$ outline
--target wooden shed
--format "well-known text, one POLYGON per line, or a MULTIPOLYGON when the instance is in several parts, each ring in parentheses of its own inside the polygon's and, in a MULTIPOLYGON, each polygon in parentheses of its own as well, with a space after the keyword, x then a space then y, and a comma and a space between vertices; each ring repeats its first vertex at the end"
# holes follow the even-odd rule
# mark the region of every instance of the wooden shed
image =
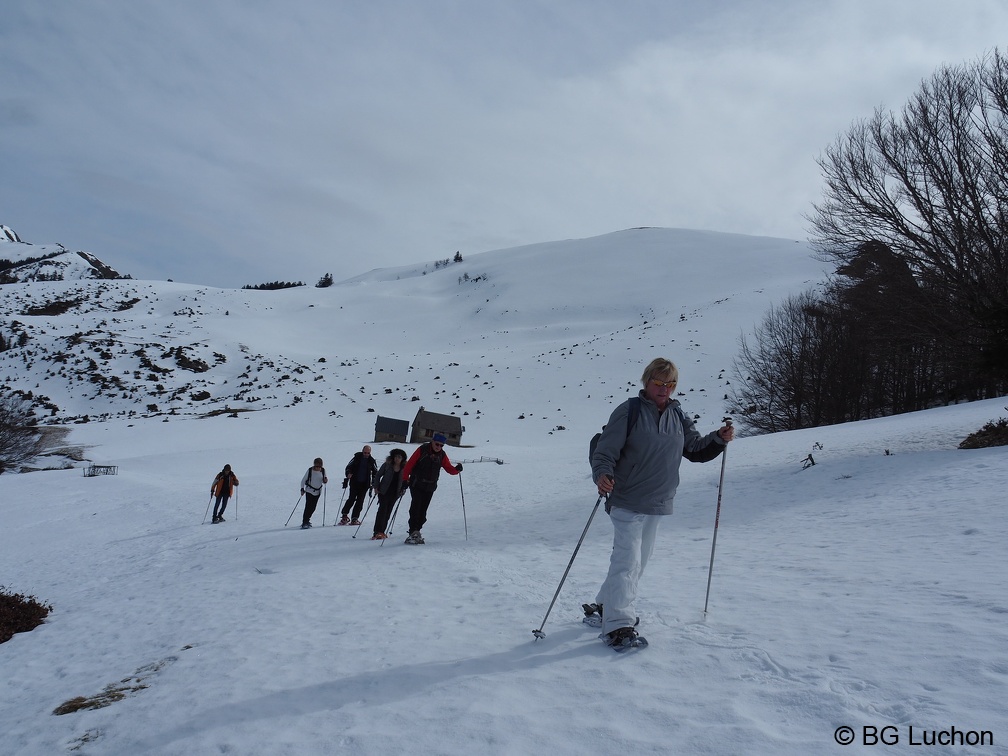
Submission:
POLYGON ((406 443, 409 430, 409 421, 378 416, 376 422, 375 429, 374 442, 391 442, 406 443))
POLYGON ((425 443, 431 440, 436 433, 445 434, 448 445, 460 446, 464 427, 459 416, 441 414, 428 411, 421 406, 413 422, 412 432, 410 443, 425 443))

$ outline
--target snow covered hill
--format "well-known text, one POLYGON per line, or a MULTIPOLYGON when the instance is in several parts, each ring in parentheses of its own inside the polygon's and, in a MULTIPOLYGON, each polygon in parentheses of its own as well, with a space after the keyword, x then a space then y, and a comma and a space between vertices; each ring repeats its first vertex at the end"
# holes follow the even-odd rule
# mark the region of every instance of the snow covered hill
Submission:
POLYGON ((788 240, 666 229, 634 229, 589 239, 555 242, 471 255, 462 261, 384 269, 326 288, 305 287, 275 291, 226 290, 166 282, 122 280, 37 282, 0 288, 1 324, 19 347, 0 354, 0 379, 10 388, 32 393, 40 419, 53 423, 141 416, 181 416, 287 407, 304 402, 329 415, 374 423, 375 414, 412 419, 418 407, 473 419, 491 413, 524 414, 537 436, 579 420, 573 406, 577 399, 623 396, 632 388, 626 365, 663 353, 683 362, 682 392, 691 394, 691 409, 702 417, 720 417, 739 334, 750 329, 771 303, 822 280, 825 274, 804 245, 788 240), (538 390, 525 388, 535 373, 538 390))
POLYGON ((70 281, 96 279, 118 279, 124 277, 92 254, 82 251, 72 252, 60 244, 34 245, 23 241, 13 229, 0 224, 0 284, 13 284, 23 282, 48 281, 70 281))
MULTIPOLYGON (((957 450, 961 438, 1008 411, 1003 398, 863 422, 737 440, 729 446, 709 614, 703 612, 721 464, 684 464, 675 513, 663 522, 637 605, 650 648, 630 656, 613 654, 580 619, 580 603, 593 600, 608 564, 612 528, 600 507, 549 618, 544 615, 597 500, 586 460, 588 441, 617 403, 637 389, 643 365, 661 354, 678 362, 682 405, 705 431, 720 423, 739 332, 748 331, 770 304, 820 281, 824 272, 796 242, 663 229, 634 229, 600 237, 469 255, 462 261, 381 270, 329 287, 256 292, 138 281, 43 282, 0 288, 3 325, 28 341, 0 355, 0 381, 33 394, 82 461, 74 468, 0 476, 0 584, 53 604, 46 623, 1 645, 0 754, 581 754, 585 753, 794 755, 874 752, 870 737, 885 737, 885 753, 910 754, 954 734, 986 743, 982 753, 1005 753, 1008 688, 1008 514, 1000 502, 1008 485, 1008 448, 957 450), (370 542, 373 507, 360 530, 332 526, 341 502, 340 471, 373 435, 376 414, 411 420, 420 405, 463 418, 463 448, 448 449, 465 470, 437 488, 422 547, 403 544, 406 496, 388 542, 370 542), (298 529, 300 477, 315 456, 323 456, 331 478, 311 530, 298 529), (241 481, 223 524, 209 524, 209 484, 227 462, 241 481), (118 475, 83 477, 81 465, 117 465, 118 475)), ((398 444, 372 443, 378 459, 398 444)))

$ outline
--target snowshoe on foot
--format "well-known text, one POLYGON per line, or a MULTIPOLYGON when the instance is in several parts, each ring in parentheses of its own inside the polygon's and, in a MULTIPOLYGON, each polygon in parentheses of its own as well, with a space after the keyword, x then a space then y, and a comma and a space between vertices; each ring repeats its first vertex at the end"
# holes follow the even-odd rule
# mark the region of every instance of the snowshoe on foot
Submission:
POLYGON ((383 540, 388 538, 388 537, 385 533, 379 532, 380 533, 376 533, 372 536, 371 540, 383 540))
MULTIPOLYGON (((586 603, 581 605, 585 614, 582 620, 583 623, 591 627, 602 628, 603 608, 603 604, 586 603)), ((639 616, 635 618, 634 628, 638 626, 640 622, 639 616)))
POLYGON ((600 635, 604 643, 618 652, 624 652, 631 649, 647 647, 648 643, 644 637, 639 635, 635 628, 631 627, 619 628, 607 634, 600 635))
POLYGON ((350 521, 349 517, 348 517, 344 515, 340 519, 337 524, 337 525, 342 526, 346 526, 351 524, 350 521))
POLYGON ((302 523, 301 528, 302 529, 308 529, 312 528, 312 526, 310 522, 306 522, 308 523, 302 523))
POLYGON ((353 519, 349 524, 352 526, 359 526, 363 523, 358 519, 353 519))
POLYGON ((418 545, 424 544, 425 542, 419 530, 410 533, 404 542, 405 544, 418 545))

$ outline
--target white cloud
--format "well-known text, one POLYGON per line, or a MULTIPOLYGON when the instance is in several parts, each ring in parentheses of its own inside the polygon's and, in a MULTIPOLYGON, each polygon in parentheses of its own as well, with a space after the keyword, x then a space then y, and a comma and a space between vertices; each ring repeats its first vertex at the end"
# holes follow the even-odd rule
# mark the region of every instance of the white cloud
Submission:
POLYGON ((993 1, 952 7, 940 2, 722 3, 598 3, 416 4, 383 0, 366 5, 301 2, 277 6, 222 1, 149 6, 102 3, 52 5, 15 1, 0 34, 2 219, 27 238, 84 247, 133 274, 237 285, 263 278, 310 278, 328 269, 347 274, 412 260, 650 224, 800 237, 820 185, 815 156, 850 124, 879 105, 896 108, 938 65, 974 59, 998 44, 1008 26, 1008 9, 993 1))

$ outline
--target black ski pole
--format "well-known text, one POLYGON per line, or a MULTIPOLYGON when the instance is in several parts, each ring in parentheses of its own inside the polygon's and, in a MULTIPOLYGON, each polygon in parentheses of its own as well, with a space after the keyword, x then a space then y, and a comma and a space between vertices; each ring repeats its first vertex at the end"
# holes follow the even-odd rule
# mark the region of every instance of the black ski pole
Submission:
MULTIPOLYGON (((714 528, 707 586, 704 609, 705 617, 707 613, 716 545, 716 541, 718 530, 725 470, 727 453, 727 445, 722 453, 722 461, 718 491, 716 514, 714 528)), ((725 418, 724 421, 730 428, 732 422, 731 418, 725 418)))
POLYGON ((324 527, 325 516, 326 506, 326 491, 327 487, 324 483, 323 488, 323 519, 322 526, 324 527))
POLYGON ((236 486, 235 491, 235 520, 237 523, 238 519, 238 491, 236 486))
POLYGON ((605 498, 605 494, 600 494, 593 509, 575 549, 548 608, 541 625, 538 629, 532 631, 536 641, 546 637, 543 628, 553 607, 563 585, 595 515, 601 502, 605 498))
POLYGON ((305 494, 302 492, 290 515, 285 523, 285 527, 286 527, 300 503, 301 499, 305 494))
MULTIPOLYGON (((338 511, 341 511, 343 502, 347 494, 347 489, 344 484, 343 490, 338 507, 338 511)), ((335 525, 338 523, 334 523, 334 527, 335 525)), ((324 525, 324 519, 323 522, 324 525)))
POLYGON ((464 522, 465 532, 465 536, 466 542, 468 539, 468 533, 466 513, 464 497, 464 493, 462 485, 462 476, 461 471, 458 476, 459 477, 460 491, 462 506, 464 522))
POLYGON ((369 495, 368 503, 360 522, 352 537, 355 539, 367 516, 375 496, 373 488, 370 497, 369 495))
POLYGON ((213 493, 210 494, 210 499, 208 502, 207 508, 205 513, 203 522, 200 524, 205 524, 206 518, 209 512, 210 506, 210 505, 213 501, 214 495, 213 497, 213 493))

